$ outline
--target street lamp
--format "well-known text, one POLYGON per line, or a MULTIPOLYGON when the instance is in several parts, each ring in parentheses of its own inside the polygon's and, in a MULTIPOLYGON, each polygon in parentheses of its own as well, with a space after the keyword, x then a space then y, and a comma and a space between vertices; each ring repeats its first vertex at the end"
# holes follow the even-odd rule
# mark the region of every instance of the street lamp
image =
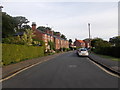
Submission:
POLYGON ((2 10, 3 6, 0 6, 0 12, 2 12, 2 10))
POLYGON ((88 27, 89 33, 89 45, 91 49, 91 45, 90 34, 90 23, 88 23, 88 27))

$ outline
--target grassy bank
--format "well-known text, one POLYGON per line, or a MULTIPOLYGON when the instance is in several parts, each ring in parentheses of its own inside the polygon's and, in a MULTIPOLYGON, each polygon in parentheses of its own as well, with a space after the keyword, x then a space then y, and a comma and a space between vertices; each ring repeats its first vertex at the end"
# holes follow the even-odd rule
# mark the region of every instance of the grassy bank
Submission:
POLYGON ((116 58, 111 56, 98 54, 94 53, 95 54, 103 58, 109 59, 115 61, 120 61, 120 58, 116 58))

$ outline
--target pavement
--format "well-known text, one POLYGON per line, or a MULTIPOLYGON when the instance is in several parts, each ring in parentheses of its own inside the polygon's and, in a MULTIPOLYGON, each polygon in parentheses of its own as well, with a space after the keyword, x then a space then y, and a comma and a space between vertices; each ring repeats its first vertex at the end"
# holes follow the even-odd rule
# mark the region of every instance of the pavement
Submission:
MULTIPOLYGON (((32 65, 33 65, 37 63, 46 61, 56 57, 62 54, 67 53, 65 52, 61 53, 59 53, 52 55, 41 57, 28 60, 22 61, 18 63, 9 65, 7 66, 3 66, 2 69, 2 78, 5 78, 15 73, 16 72, 21 70, 32 65)), ((120 66, 119 68, 118 63, 119 62, 115 61, 109 59, 103 58, 93 53, 90 53, 89 58, 102 65, 106 67, 114 72, 118 74, 120 74, 120 66)))
POLYGON ((120 63, 119 61, 114 61, 110 59, 106 58, 104 58, 98 55, 93 53, 92 51, 89 55, 89 58, 97 63, 110 70, 115 73, 120 75, 120 65, 119 67, 120 63))

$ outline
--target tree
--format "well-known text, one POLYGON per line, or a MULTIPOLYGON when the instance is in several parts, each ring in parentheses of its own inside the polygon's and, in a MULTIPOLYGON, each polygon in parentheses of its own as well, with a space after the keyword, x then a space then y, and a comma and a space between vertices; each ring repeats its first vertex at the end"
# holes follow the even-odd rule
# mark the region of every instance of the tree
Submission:
POLYGON ((49 46, 50 44, 50 50, 55 50, 55 46, 54 42, 49 41, 48 44, 49 46))
POLYGON ((56 35, 61 32, 54 32, 54 35, 56 35))
POLYGON ((16 21, 13 19, 13 17, 4 12, 2 12, 2 37, 4 38, 10 36, 12 36, 15 32, 15 28, 17 25, 16 21))
POLYGON ((72 43, 72 39, 69 39, 69 43, 71 44, 72 43))
POLYGON ((116 36, 116 37, 111 38, 110 37, 109 42, 115 46, 120 46, 120 36, 116 36))
POLYGON ((20 16, 16 16, 18 17, 13 17, 17 24, 18 28, 18 29, 22 29, 22 25, 25 24, 26 26, 28 22, 29 23, 28 19, 25 18, 27 17, 20 16))
POLYGON ((51 30, 51 28, 49 27, 39 26, 37 29, 44 32, 47 30, 51 30))
POLYGON ((91 46, 96 48, 103 47, 110 47, 111 45, 109 42, 104 40, 100 38, 96 38, 91 41, 91 46))
POLYGON ((23 35, 21 36, 17 35, 19 36, 14 36, 8 37, 3 39, 3 43, 16 44, 30 45, 32 45, 33 41, 32 37, 36 36, 34 35, 33 34, 33 30, 29 29, 26 29, 23 35))
POLYGON ((41 26, 40 25, 37 29, 41 31, 45 32, 46 28, 47 27, 41 26))
POLYGON ((67 39, 65 35, 62 34, 61 37, 62 38, 66 40, 67 39))
POLYGON ((30 29, 32 28, 28 25, 23 25, 22 28, 22 29, 26 30, 24 29, 30 29))
POLYGON ((11 36, 17 32, 21 31, 20 32, 26 31, 24 30, 26 29, 30 29, 30 26, 26 24, 29 22, 27 18, 26 20, 26 18, 21 16, 15 17, 13 17, 4 12, 2 12, 2 36, 3 38, 11 36), (24 24, 26 25, 23 25, 24 24))
POLYGON ((22 39, 24 43, 24 44, 28 45, 32 45, 33 40, 32 37, 36 36, 34 35, 33 34, 33 30, 29 29, 26 29, 26 30, 23 35, 22 38, 22 39))
POLYGON ((93 38, 95 39, 91 40, 91 46, 94 47, 96 46, 97 42, 100 42, 104 40, 100 38, 93 38))

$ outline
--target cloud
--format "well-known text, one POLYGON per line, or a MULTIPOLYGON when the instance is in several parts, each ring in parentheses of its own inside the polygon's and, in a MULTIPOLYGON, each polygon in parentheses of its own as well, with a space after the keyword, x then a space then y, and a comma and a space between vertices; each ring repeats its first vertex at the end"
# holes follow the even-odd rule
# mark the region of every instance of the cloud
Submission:
POLYGON ((95 3, 97 2, 91 3, 88 2, 84 3, 85 2, 81 3, 63 3, 65 2, 57 3, 42 3, 44 2, 39 3, 35 2, 31 3, 23 3, 13 2, 9 3, 4 3, 5 9, 4 7, 4 11, 6 11, 12 15, 13 16, 20 15, 24 16, 30 20, 31 21, 30 26, 32 22, 36 22, 38 26, 49 24, 47 25, 54 28, 53 29, 56 31, 59 31, 64 34, 69 38, 71 38, 74 40, 75 38, 82 39, 88 38, 88 23, 92 24, 91 25, 91 36, 94 37, 100 37, 107 40, 112 36, 116 36, 118 32, 118 18, 117 7, 117 3, 95 3))
POLYGON ((4 2, 118 2, 120 0, 4 0, 4 2))

